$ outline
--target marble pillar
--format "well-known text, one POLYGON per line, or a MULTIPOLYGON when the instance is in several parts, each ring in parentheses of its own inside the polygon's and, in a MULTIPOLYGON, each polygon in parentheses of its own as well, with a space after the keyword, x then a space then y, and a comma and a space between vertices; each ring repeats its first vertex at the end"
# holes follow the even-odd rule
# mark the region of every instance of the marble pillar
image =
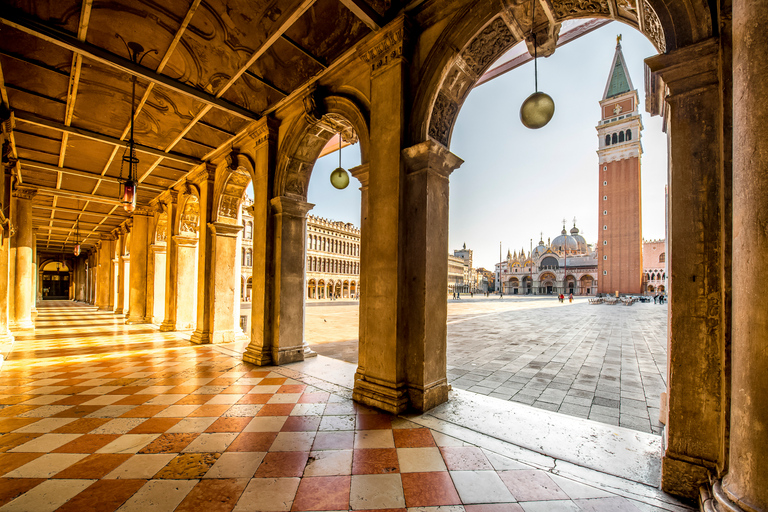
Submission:
POLYGON ((408 37, 405 17, 401 15, 382 30, 362 49, 361 56, 371 67, 371 96, 368 205, 367 226, 361 232, 361 243, 365 248, 367 260, 363 270, 365 307, 360 313, 365 316, 365 342, 359 347, 361 364, 358 368, 353 393, 354 400, 393 413, 400 413, 408 407, 408 395, 404 362, 405 344, 401 283, 403 272, 403 261, 401 251, 405 219, 402 215, 404 168, 401 156, 407 126, 406 105, 406 91, 408 80, 408 61, 403 57, 408 37))
POLYGON ((116 284, 117 288, 116 297, 116 301, 114 313, 119 315, 125 313, 124 307, 125 301, 125 270, 124 257, 127 231, 124 227, 120 227, 117 242, 117 280, 116 284))
POLYGON ((426 411, 448 400, 447 365, 447 304, 445 291, 448 285, 448 263, 445 255, 449 253, 448 240, 449 212, 449 175, 464 162, 435 141, 427 141, 402 151, 406 167, 405 215, 408 220, 405 231, 405 280, 403 287, 407 313, 405 317, 407 342, 405 349, 406 381, 411 408, 420 411, 426 411))
POLYGON ((274 280, 274 261, 272 257, 274 246, 274 229, 273 218, 270 214, 270 202, 273 193, 270 178, 275 173, 279 124, 273 119, 264 117, 260 132, 259 142, 254 149, 254 178, 252 184, 254 199, 250 212, 253 217, 252 256, 252 277, 250 342, 243 356, 243 360, 258 365, 269 365, 272 359, 271 344, 271 304, 271 292, 274 280))
POLYGON ((765 1, 747 0, 733 3, 733 97, 739 100, 733 102, 733 301, 730 430, 728 469, 721 487, 715 483, 715 497, 725 511, 729 506, 746 511, 768 511, 768 427, 768 309, 765 298, 765 288, 761 276, 768 262, 768 148, 765 141, 767 110, 763 103, 763 93, 768 93, 768 74, 764 64, 768 56, 768 35, 765 30, 768 19, 768 7, 765 1))
POLYGON ((214 303, 214 265, 213 250, 213 233, 208 224, 213 222, 215 215, 214 199, 215 165, 208 163, 197 184, 199 192, 199 219, 197 277, 197 284, 196 321, 195 330, 191 337, 192 343, 203 344, 211 343, 211 337, 214 303))
MULTIPOLYGON (((366 239, 362 236, 368 229, 368 205, 369 173, 369 165, 366 163, 349 170, 350 174, 360 182, 361 200, 361 221, 360 230, 361 234, 359 260, 360 264, 359 285, 363 292, 367 289, 368 283, 367 284, 368 275, 366 271, 368 264, 367 243, 366 239)), ((368 316, 366 313, 368 301, 366 294, 361 292, 359 300, 359 320, 358 367, 356 371, 356 378, 365 374, 365 359, 370 351, 367 348, 367 322, 368 316)))
MULTIPOLYGON (((9 279, 10 233, 9 229, 10 223, 6 222, 4 214, 0 213, 0 344, 8 344, 13 343, 14 338, 9 328, 9 317, 8 304, 10 284, 9 279)), ((5 199, 0 190, 0 200, 4 205, 5 199)))
POLYGON ((153 323, 159 324, 163 322, 165 315, 164 306, 165 308, 165 294, 167 293, 166 284, 166 271, 167 249, 166 244, 156 243, 150 246, 151 251, 150 255, 150 259, 153 263, 154 270, 151 275, 148 275, 148 279, 154 279, 152 290, 153 296, 152 309, 148 310, 153 323))
POLYGON ((730 275, 724 269, 729 257, 723 239, 719 237, 726 217, 723 198, 730 185, 729 166, 723 164, 723 103, 718 73, 719 48, 716 40, 706 40, 696 44, 645 60, 653 80, 660 79, 669 93, 660 101, 666 101, 669 145, 669 201, 667 262, 669 279, 668 366, 665 452, 662 458, 662 490, 691 499, 697 499, 699 486, 708 482, 709 476, 722 462, 727 401, 725 388, 727 331, 723 328, 728 302, 726 292, 730 285, 730 275))
POLYGON ((36 189, 29 187, 18 187, 12 192, 16 202, 15 217, 11 219, 16 228, 15 243, 16 250, 15 269, 15 280, 13 284, 15 291, 14 316, 11 323, 11 329, 33 329, 32 311, 34 304, 35 289, 33 285, 35 271, 33 259, 34 237, 32 219, 32 199, 36 193, 36 189))
POLYGON ((133 224, 131 237, 130 262, 129 316, 126 320, 125 324, 136 324, 149 323, 151 319, 151 311, 147 311, 147 270, 149 254, 149 235, 148 231, 151 213, 137 209, 133 212, 133 224))
POLYGON ((197 238, 175 235, 173 241, 177 248, 177 262, 176 266, 177 278, 175 288, 177 297, 175 302, 176 306, 174 329, 183 330, 194 329, 196 324, 196 301, 197 289, 195 275, 195 264, 198 242, 197 238))
POLYGON ((112 286, 111 284, 112 270, 111 256, 113 252, 113 244, 111 236, 105 236, 100 240, 97 255, 98 265, 97 270, 96 305, 98 310, 103 311, 111 310, 109 296, 112 286))
MULTIPOLYGON (((306 236, 306 214, 315 205, 287 197, 276 197, 270 201, 273 211, 274 234, 273 275, 271 294, 272 307, 268 324, 272 328, 268 334, 256 339, 252 339, 244 359, 261 365, 270 364, 279 365, 304 360, 304 290, 303 286, 306 236)), ((253 300, 256 300, 258 280, 254 278, 253 300)))
POLYGON ((236 341, 236 330, 242 332, 239 328, 235 329, 234 313, 235 295, 239 287, 235 270, 235 266, 239 257, 237 246, 237 237, 243 226, 217 222, 207 224, 213 236, 211 250, 213 258, 216 263, 209 278, 213 280, 211 315, 211 323, 212 329, 209 334, 210 343, 227 343, 236 341))
POLYGON ((31 313, 31 317, 34 324, 38 314, 37 310, 38 290, 39 277, 38 268, 39 261, 37 255, 36 235, 33 229, 32 252, 32 258, 33 260, 32 265, 33 271, 31 277, 31 284, 32 296, 31 300, 32 304, 31 313))
MULTIPOLYGON (((165 291, 164 316, 163 321, 160 327, 160 331, 165 332, 176 330, 177 320, 177 305, 178 269, 178 244, 176 240, 176 218, 178 214, 178 193, 172 190, 169 198, 165 203, 167 217, 166 234, 165 232, 166 248, 165 291)), ((192 276, 193 272, 186 274, 180 274, 183 276, 192 276)))

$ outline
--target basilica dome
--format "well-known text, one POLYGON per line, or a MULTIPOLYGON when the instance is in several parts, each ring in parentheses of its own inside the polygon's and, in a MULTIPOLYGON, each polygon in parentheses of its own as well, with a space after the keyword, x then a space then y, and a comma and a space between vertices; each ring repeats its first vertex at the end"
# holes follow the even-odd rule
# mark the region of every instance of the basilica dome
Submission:
POLYGON ((551 244, 552 249, 559 252, 567 251, 569 253, 583 254, 588 252, 587 242, 579 233, 578 228, 574 225, 569 235, 564 226, 561 232, 561 235, 554 239, 551 244))
POLYGON ((533 254, 532 252, 533 257, 538 257, 542 255, 546 252, 547 249, 542 239, 539 243, 539 245, 534 248, 533 249, 533 254))

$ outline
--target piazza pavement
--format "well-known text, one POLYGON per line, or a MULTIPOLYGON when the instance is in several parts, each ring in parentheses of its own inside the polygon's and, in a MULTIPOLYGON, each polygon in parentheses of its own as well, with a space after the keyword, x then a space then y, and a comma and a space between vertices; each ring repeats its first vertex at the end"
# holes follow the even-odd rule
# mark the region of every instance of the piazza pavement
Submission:
MULTIPOLYGON (((615 305, 590 305, 586 298, 575 298, 573 303, 560 304, 555 297, 492 297, 462 295, 460 300, 448 299, 448 380, 453 387, 504 400, 518 402, 538 408, 655 434, 660 434, 659 411, 660 397, 666 386, 667 338, 667 304, 637 303, 631 306, 615 305)), ((310 302, 306 310, 306 338, 313 350, 320 354, 353 363, 357 363, 358 302, 336 301, 332 302, 310 302)))

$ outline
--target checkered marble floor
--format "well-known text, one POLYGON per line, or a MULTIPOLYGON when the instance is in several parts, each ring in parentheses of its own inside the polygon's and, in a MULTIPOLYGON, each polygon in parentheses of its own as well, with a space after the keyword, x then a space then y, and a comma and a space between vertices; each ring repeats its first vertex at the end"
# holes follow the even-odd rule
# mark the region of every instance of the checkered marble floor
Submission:
POLYGON ((337 510, 544 511, 638 511, 663 510, 522 463, 414 423, 354 403, 344 394, 317 387, 317 379, 301 379, 281 368, 260 368, 245 363, 213 346, 194 346, 170 333, 160 333, 148 326, 125 326, 119 317, 71 302, 40 305, 35 334, 18 335, 13 351, 0 372, 0 511, 91 511, 333 511, 337 510))

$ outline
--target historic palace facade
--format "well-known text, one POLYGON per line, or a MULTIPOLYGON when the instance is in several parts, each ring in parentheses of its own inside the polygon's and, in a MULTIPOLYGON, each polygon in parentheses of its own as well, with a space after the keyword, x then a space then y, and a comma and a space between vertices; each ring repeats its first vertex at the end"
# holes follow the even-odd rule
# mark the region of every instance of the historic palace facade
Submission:
POLYGON ((306 259, 306 283, 308 299, 329 299, 358 298, 360 293, 360 230, 350 223, 323 219, 309 215, 307 219, 306 228, 307 232, 306 259))

